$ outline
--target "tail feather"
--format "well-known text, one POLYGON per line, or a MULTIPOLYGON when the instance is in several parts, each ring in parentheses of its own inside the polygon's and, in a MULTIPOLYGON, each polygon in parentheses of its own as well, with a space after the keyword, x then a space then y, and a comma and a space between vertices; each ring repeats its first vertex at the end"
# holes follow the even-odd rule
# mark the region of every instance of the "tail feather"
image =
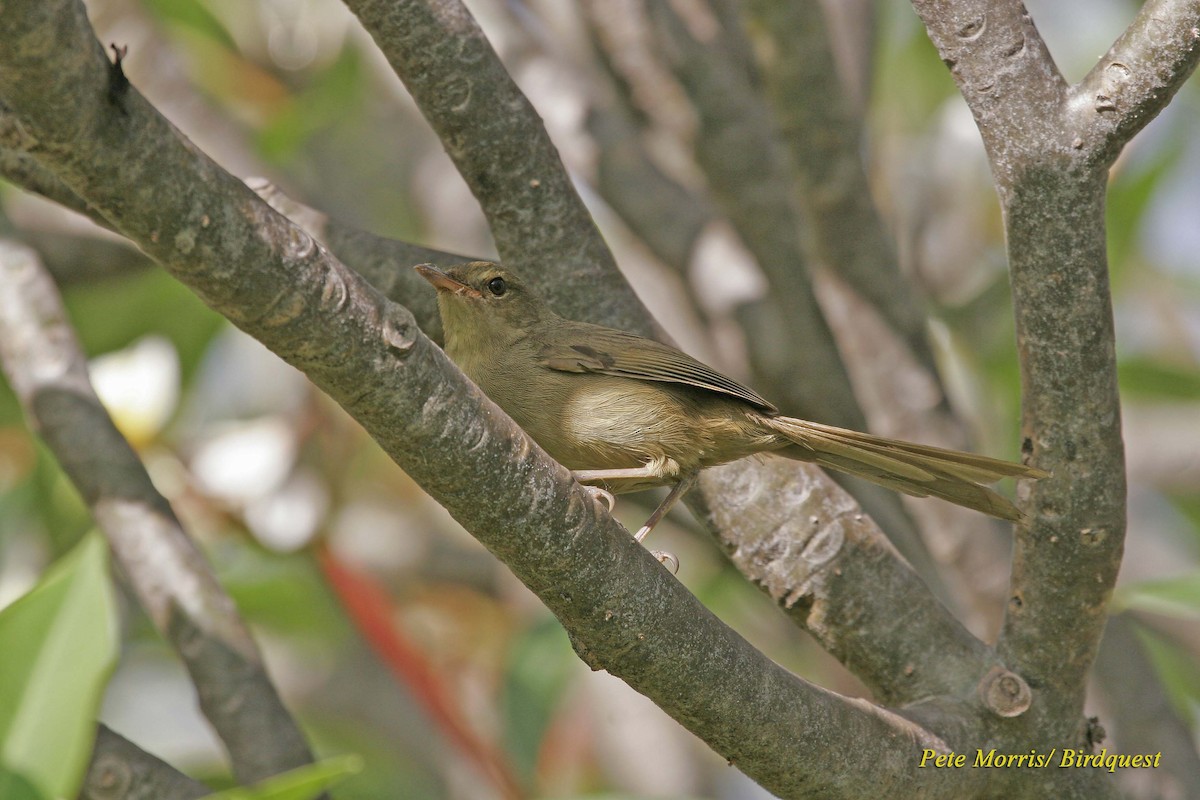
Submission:
POLYGON ((891 439, 787 417, 764 417, 764 423, 793 444, 779 451, 781 455, 811 462, 863 478, 885 487, 918 497, 933 496, 1006 520, 1020 521, 1024 516, 1010 501, 980 483, 990 483, 1009 476, 1039 478, 1048 476, 1044 471, 1024 465, 983 456, 891 439))

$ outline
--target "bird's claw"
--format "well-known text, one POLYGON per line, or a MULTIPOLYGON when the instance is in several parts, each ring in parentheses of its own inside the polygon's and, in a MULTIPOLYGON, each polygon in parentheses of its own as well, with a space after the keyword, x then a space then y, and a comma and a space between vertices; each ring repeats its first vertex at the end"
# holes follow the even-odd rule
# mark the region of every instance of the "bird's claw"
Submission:
POLYGON ((675 576, 678 572, 680 565, 679 559, 672 553, 665 551, 653 550, 649 552, 675 576))
POLYGON ((583 487, 592 497, 596 501, 604 505, 607 511, 611 514, 615 506, 615 499, 612 493, 600 487, 584 485, 583 487))

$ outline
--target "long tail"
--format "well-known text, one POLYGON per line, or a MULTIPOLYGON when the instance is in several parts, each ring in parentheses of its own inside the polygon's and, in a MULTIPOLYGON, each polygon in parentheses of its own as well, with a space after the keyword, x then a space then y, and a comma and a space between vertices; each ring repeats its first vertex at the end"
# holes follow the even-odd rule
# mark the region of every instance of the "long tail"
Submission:
POLYGON ((933 496, 1006 520, 1020 521, 1023 515, 1010 501, 981 484, 994 482, 1004 477, 1042 478, 1049 476, 1045 471, 1029 466, 973 454, 885 438, 788 417, 763 417, 762 423, 793 443, 776 452, 790 458, 811 462, 863 478, 885 487, 918 497, 933 496))

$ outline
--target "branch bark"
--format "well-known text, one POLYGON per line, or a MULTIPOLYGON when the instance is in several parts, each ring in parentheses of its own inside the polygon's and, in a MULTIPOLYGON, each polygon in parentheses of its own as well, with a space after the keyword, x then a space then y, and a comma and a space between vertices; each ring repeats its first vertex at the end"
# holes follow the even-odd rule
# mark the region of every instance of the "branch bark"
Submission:
POLYGON ((650 316, 620 274, 604 241, 574 188, 536 112, 512 80, 479 27, 460 0, 346 0, 348 5, 368 30, 436 132, 485 212, 502 259, 523 271, 551 303, 583 314, 577 317, 648 335, 655 333, 650 316))
POLYGON ((145 751, 102 724, 98 728, 92 758, 78 800, 193 800, 212 794, 209 787, 179 772, 165 762, 145 751))
POLYGON ((131 86, 114 93, 111 73, 79 2, 14 0, 5 9, 7 47, 0 51, 0 92, 36 140, 33 156, 214 308, 300 369, 352 413, 400 465, 513 570, 564 623, 584 661, 617 674, 765 786, 783 796, 858 796, 879 786, 881 774, 896 792, 921 787, 934 797, 955 797, 962 787, 958 776, 916 772, 922 747, 945 747, 939 738, 894 714, 811 686, 772 663, 709 613, 518 428, 457 371, 415 325, 411 312, 387 302, 357 275, 182 139, 131 86), (849 755, 834 764, 824 757, 827 747, 849 755))
POLYGON ((772 56, 764 68, 767 87, 783 141, 788 146, 805 210, 810 220, 814 250, 822 263, 841 277, 857 293, 876 308, 935 382, 939 377, 927 334, 924 302, 901 273, 894 247, 876 210, 862 159, 861 117, 838 72, 822 5, 819 0, 785 3, 757 0, 746 5, 750 20, 772 44, 772 56))
POLYGON ((974 115, 987 149, 1005 220, 1023 385, 1023 452, 1054 476, 1029 487, 1021 501, 1032 520, 1017 531, 1010 598, 998 648, 1001 658, 1037 688, 1033 706, 1019 724, 1030 742, 1084 742, 1085 726, 1081 718, 1085 676, 1094 659, 1123 548, 1125 529, 1125 483, 1111 303, 1108 284, 1104 207, 1108 166, 1129 138, 1161 110, 1197 64, 1200 2, 1173 0, 1146 3, 1134 23, 1078 87, 1067 86, 1022 4, 1016 0, 944 3, 916 0, 913 4, 974 115))
POLYGON ((52 281, 29 248, 0 239, 0 362, 28 417, 85 500, 141 604, 161 634, 169 640, 185 664, 198 691, 201 708, 226 746, 236 778, 246 784, 313 761, 307 743, 271 684, 252 636, 166 501, 154 487, 140 460, 114 425, 92 389, 84 356, 52 281))

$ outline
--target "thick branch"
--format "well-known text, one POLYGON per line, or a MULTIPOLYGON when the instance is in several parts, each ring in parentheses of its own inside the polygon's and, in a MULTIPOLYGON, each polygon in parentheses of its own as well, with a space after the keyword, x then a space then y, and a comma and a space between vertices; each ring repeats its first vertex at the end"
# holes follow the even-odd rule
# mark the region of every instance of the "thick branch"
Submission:
POLYGON ((1018 1, 940 3, 914 0, 914 5, 975 116, 987 148, 1004 212, 1022 373, 1024 452, 1054 476, 1031 487, 1024 500, 1033 522, 1017 531, 1010 602, 998 649, 1002 659, 1039 689, 1024 731, 1045 741, 1083 741, 1082 709, 1085 675, 1095 657, 1123 548, 1125 529, 1125 482, 1104 218, 1107 168, 1124 142, 1167 102, 1200 57, 1193 31, 1200 22, 1200 2, 1153 2, 1146 5, 1133 25, 1079 87, 1068 89, 1022 5, 1018 1), (1112 102, 1097 106, 1101 93, 1112 102))
MULTIPOLYGON (((388 303, 363 280, 182 139, 132 88, 112 102, 103 55, 92 36, 81 3, 15 0, 6 7, 9 46, 0 51, 0 92, 37 136, 38 158, 129 237, 211 305, 300 369, 344 406, 406 471, 512 569, 565 624, 584 660, 617 674, 766 786, 783 796, 860 796, 886 777, 895 791, 915 789, 920 748, 942 746, 938 739, 894 715, 813 687, 773 664, 713 616, 605 513, 599 505, 469 382, 417 328, 409 311, 388 303), (832 763, 824 755, 828 748, 848 756, 832 763)), ((954 796, 960 776, 919 774, 930 796, 954 796)))
POLYGON ((707 493, 709 521, 740 570, 762 587, 796 622, 806 628, 833 655, 864 680, 880 702, 900 705, 942 695, 972 699, 978 681, 994 664, 992 652, 937 605, 928 602, 928 590, 912 570, 895 568, 896 554, 870 518, 865 516, 843 490, 823 484, 829 479, 817 470, 774 457, 762 461, 721 467, 702 472, 701 483, 724 489, 707 493), (773 494, 788 497, 787 504, 765 502, 773 494), (935 650, 928 647, 930 640, 941 643, 935 650))
POLYGON ((83 497, 147 614, 183 659, 198 690, 201 708, 226 745, 237 779, 248 783, 312 761, 303 737, 269 681, 256 646, 233 605, 182 528, 166 500, 155 489, 142 464, 101 405, 90 384, 85 360, 52 281, 30 249, 12 242, 0 241, 0 361, 28 416, 83 497))
POLYGON ((524 271, 544 295, 568 315, 644 334, 653 333, 649 316, 620 274, 600 234, 574 188, 536 112, 512 80, 472 16, 459 0, 347 0, 347 4, 362 21, 436 132, 485 212, 502 259, 524 271))
POLYGON ((406 306, 414 315, 421 329, 435 341, 441 343, 442 330, 435 293, 429 291, 429 285, 412 267, 417 264, 430 263, 443 267, 478 259, 478 257, 444 252, 397 240, 379 236, 345 224, 286 195, 272 184, 262 179, 250 179, 246 183, 274 208, 315 239, 326 245, 340 261, 349 266, 389 299, 406 306))

